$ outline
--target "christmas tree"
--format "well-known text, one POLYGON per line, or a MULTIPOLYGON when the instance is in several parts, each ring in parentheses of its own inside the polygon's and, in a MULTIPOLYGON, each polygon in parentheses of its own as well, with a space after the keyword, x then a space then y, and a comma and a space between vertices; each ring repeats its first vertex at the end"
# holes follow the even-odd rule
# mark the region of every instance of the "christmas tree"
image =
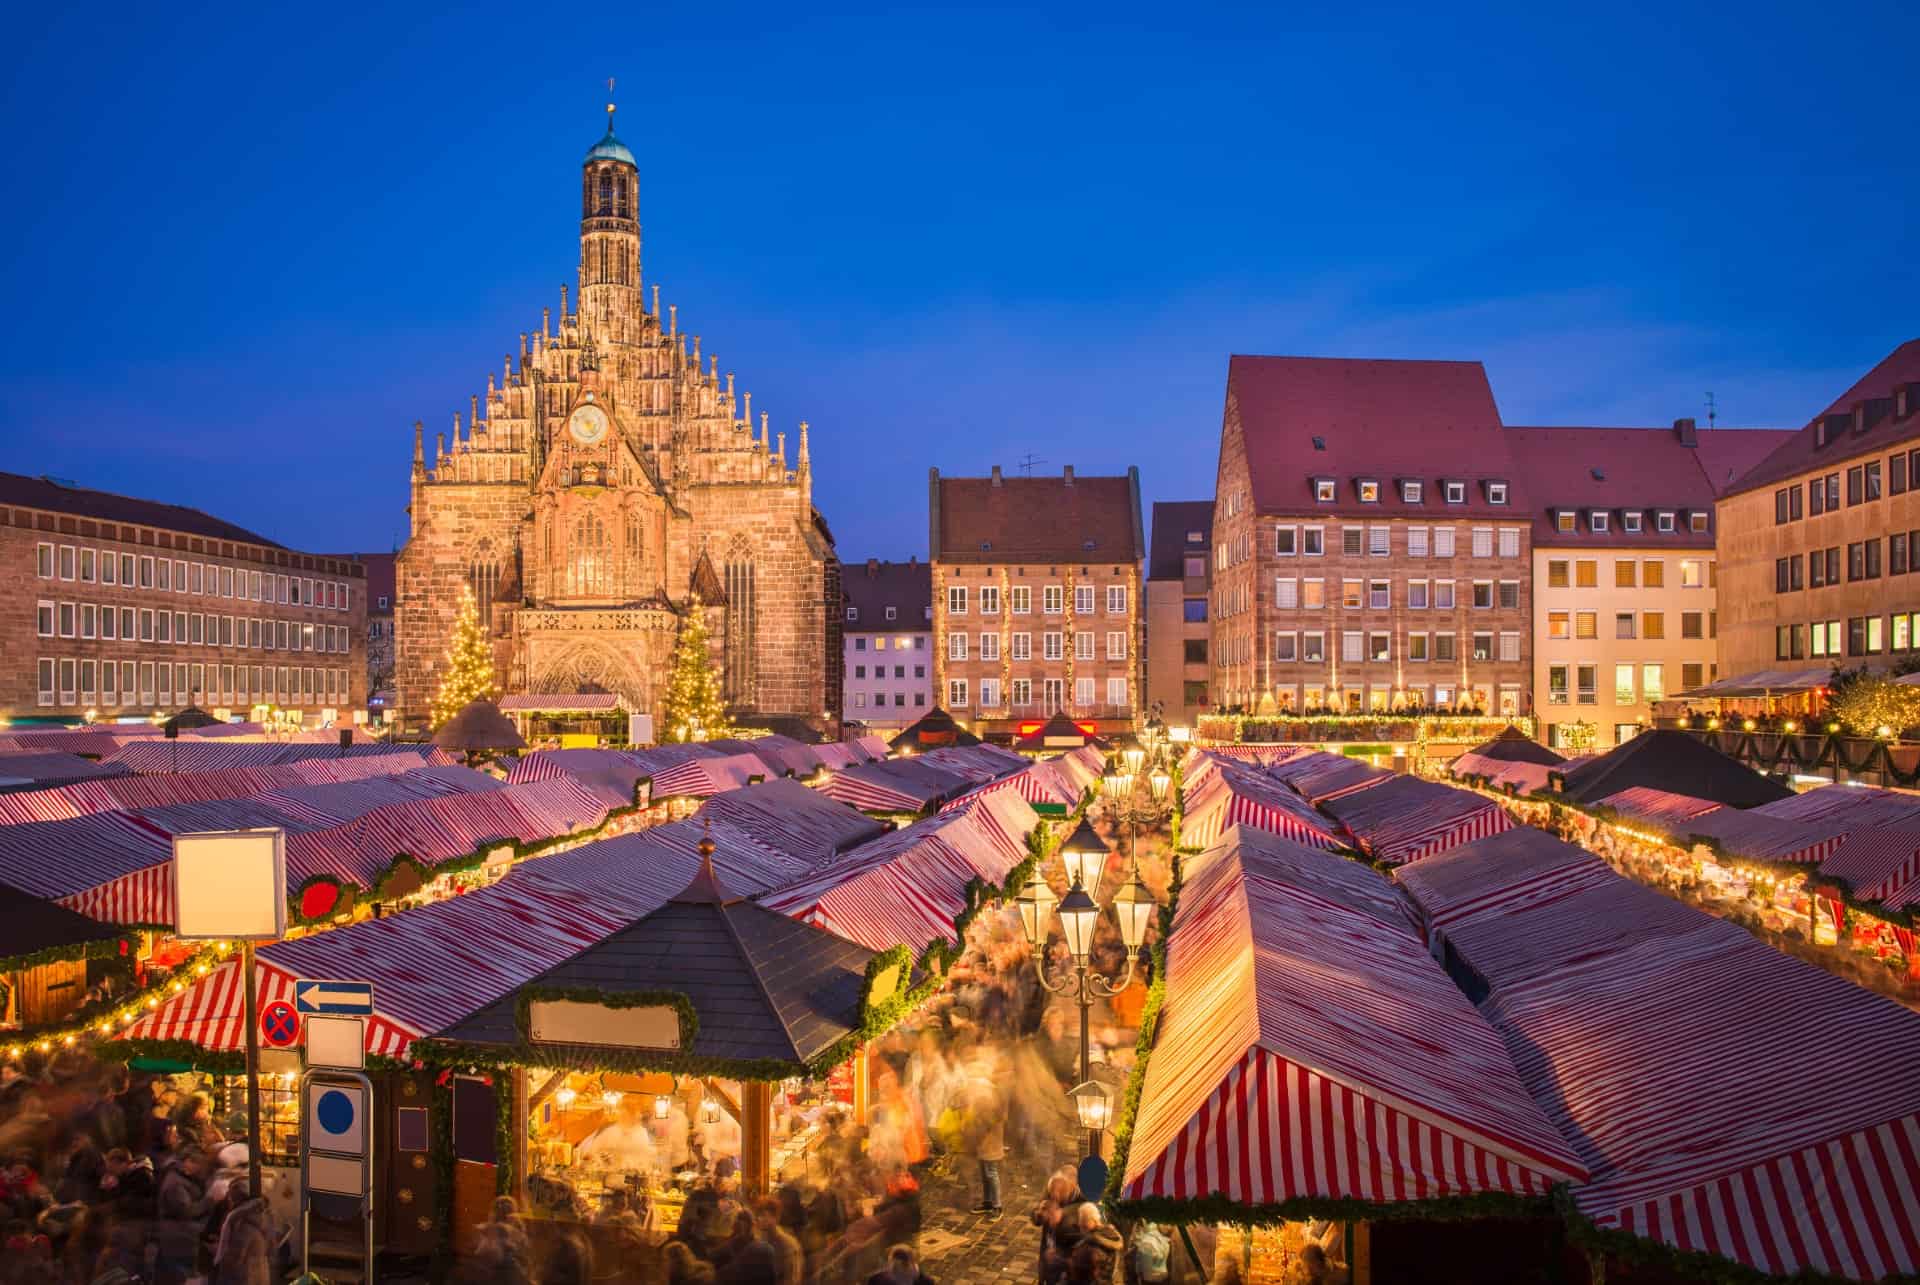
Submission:
POLYGON ((696 595, 682 621, 672 657, 670 675, 662 709, 661 738, 666 741, 698 741, 724 736, 728 729, 720 679, 714 669, 709 652, 709 635, 700 601, 696 595))
POLYGON ((459 713, 467 704, 477 699, 494 700, 498 695, 492 650, 479 618, 478 608, 470 587, 463 587, 461 609, 446 656, 447 668, 431 709, 431 726, 437 729, 459 713))

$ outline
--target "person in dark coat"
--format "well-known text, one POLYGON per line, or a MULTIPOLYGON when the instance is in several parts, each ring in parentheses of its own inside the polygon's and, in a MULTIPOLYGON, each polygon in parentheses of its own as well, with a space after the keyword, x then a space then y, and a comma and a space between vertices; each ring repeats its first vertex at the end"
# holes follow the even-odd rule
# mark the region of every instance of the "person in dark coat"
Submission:
POLYGON ((274 1230, 265 1197, 248 1196, 246 1180, 242 1179, 231 1184, 230 1191, 239 1193, 238 1203, 233 1204, 221 1225, 213 1257, 214 1263, 209 1285, 272 1285, 275 1278, 273 1270, 274 1230))
POLYGON ((205 1154, 190 1148, 180 1154, 161 1177, 157 1193, 153 1240, 157 1253, 155 1285, 180 1285, 194 1273, 200 1234, 204 1221, 214 1204, 204 1185, 207 1163, 205 1154))

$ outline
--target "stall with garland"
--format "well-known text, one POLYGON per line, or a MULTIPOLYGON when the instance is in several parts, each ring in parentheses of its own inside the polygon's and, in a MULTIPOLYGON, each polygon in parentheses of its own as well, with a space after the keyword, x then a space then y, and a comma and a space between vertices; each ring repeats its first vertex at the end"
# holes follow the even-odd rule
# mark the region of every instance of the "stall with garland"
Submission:
POLYGON ((412 1056, 460 1075, 488 1074, 499 1088, 505 1122, 496 1185, 522 1196, 533 1217, 585 1223, 604 1213, 630 1213, 655 1246, 674 1228, 689 1191, 704 1183, 737 1184, 748 1193, 765 1193, 778 1180, 819 1176, 835 1162, 838 1131, 865 1115, 865 1046, 899 1021, 932 986, 916 981, 906 947, 875 951, 746 900, 729 889, 715 868, 716 845, 703 838, 699 873, 667 903, 536 976, 430 1039, 416 1042, 412 1056))

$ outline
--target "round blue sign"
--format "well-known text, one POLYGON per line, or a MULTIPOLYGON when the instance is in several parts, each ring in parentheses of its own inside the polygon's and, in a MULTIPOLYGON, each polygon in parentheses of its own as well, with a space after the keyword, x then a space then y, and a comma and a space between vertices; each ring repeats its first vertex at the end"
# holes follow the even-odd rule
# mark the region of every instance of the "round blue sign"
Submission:
POLYGON ((347 1094, 338 1090, 328 1090, 319 1097, 315 1108, 316 1118, 322 1129, 333 1134, 341 1134, 350 1129, 354 1122, 356 1108, 353 1099, 347 1094))

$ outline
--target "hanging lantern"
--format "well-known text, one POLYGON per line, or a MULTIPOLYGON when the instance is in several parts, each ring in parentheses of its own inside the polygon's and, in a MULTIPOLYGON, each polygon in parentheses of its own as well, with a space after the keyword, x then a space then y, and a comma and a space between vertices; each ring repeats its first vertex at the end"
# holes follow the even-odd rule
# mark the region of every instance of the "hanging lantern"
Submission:
POLYGON ((719 1122, 721 1109, 718 1100, 710 1095, 703 1099, 701 1110, 701 1119, 708 1124, 713 1124, 719 1122))
POLYGON ((1110 1091, 1097 1081, 1088 1080, 1069 1091, 1081 1127, 1091 1131, 1105 1131, 1111 1119, 1112 1101, 1110 1091))
POLYGON ((1145 939, 1146 931, 1158 906, 1150 891, 1138 876, 1137 865, 1129 880, 1115 895, 1112 906, 1123 942, 1131 950, 1138 949, 1145 939))
POLYGON ((1148 778, 1152 796, 1156 802, 1164 801, 1170 788, 1171 776, 1163 769, 1156 769, 1148 778))
POLYGON ((1059 904, 1058 912, 1069 952, 1076 964, 1084 964, 1089 955, 1095 927, 1100 912, 1097 904, 1081 885, 1076 884, 1059 904))
POLYGON ((1030 945, 1037 948, 1044 940, 1050 927, 1050 921, 1058 900, 1051 887, 1036 866, 1031 879, 1016 899, 1023 932, 1030 945))
POLYGON ((1130 747, 1123 751, 1120 756, 1126 767, 1128 773, 1137 775, 1145 758, 1144 750, 1138 747, 1130 747))
POLYGON ((1107 846, 1087 819, 1083 817, 1079 825, 1061 847, 1060 852, 1070 883, 1086 888, 1090 893, 1098 890, 1109 853, 1107 846))

